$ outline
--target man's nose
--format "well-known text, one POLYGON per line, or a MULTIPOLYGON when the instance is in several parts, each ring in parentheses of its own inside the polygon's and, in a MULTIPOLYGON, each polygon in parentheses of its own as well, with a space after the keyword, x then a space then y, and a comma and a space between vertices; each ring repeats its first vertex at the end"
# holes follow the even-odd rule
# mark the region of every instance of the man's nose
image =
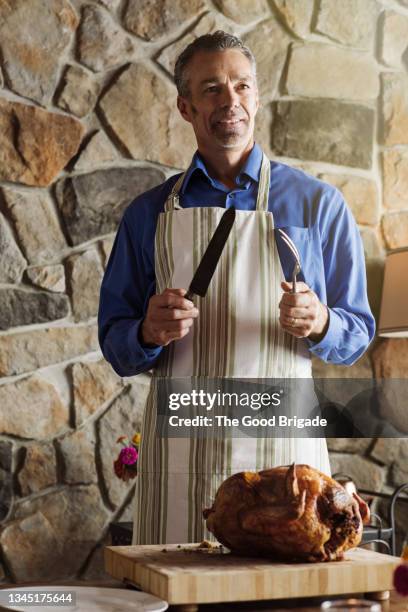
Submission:
POLYGON ((233 86, 226 86, 223 91, 222 101, 222 105, 225 106, 230 107, 239 106, 240 103, 238 94, 233 86))

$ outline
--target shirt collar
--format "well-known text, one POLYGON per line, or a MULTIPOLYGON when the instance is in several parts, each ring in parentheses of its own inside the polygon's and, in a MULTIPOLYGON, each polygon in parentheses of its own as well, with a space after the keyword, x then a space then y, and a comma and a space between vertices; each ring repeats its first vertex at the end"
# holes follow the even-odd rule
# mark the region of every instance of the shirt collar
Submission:
MULTIPOLYGON (((242 169, 236 179, 237 186, 244 182, 244 175, 256 182, 259 182, 260 172, 263 154, 262 150, 259 145, 255 143, 242 169)), ((204 162, 198 150, 194 155, 191 163, 187 171, 181 188, 179 193, 183 194, 187 188, 190 180, 196 172, 202 172, 214 187, 214 180, 209 175, 204 162)))

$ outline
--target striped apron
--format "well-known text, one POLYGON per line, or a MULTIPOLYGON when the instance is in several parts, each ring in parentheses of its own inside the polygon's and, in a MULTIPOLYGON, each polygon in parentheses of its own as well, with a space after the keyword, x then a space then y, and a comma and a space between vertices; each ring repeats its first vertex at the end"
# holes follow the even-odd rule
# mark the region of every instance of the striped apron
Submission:
MULTIPOLYGON (((157 377, 262 378, 311 378, 311 360, 305 342, 285 332, 279 324, 279 304, 282 294, 280 283, 284 278, 275 241, 273 215, 268 210, 270 162, 264 154, 255 211, 237 211, 234 224, 205 298, 194 298, 200 313, 189 333, 183 338, 164 347, 154 373, 143 419, 135 498, 133 544, 187 543, 215 538, 207 529, 202 514, 203 508, 211 506, 218 487, 230 475, 243 470, 256 471, 293 462, 306 463, 328 474, 330 470, 326 440, 319 438, 218 438, 161 438, 156 436, 157 377)), ((225 209, 217 207, 196 207, 184 209, 180 206, 178 194, 184 175, 176 183, 159 218, 155 239, 156 286, 158 294, 170 287, 187 287, 225 209)))

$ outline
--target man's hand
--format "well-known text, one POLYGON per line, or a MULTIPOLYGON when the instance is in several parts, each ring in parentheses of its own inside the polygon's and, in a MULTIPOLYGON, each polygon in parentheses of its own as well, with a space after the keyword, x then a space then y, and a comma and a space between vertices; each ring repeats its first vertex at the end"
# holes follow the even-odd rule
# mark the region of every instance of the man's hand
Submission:
POLYGON ((183 298, 187 291, 184 289, 165 289, 162 294, 155 295, 150 298, 145 318, 142 323, 141 328, 141 338, 144 344, 148 345, 165 346, 174 340, 178 340, 188 334, 190 328, 193 324, 193 320, 198 316, 199 312, 192 302, 183 298))
POLYGON ((329 316, 327 307, 321 303, 316 294, 303 282, 296 282, 297 293, 291 294, 292 283, 282 282, 281 287, 285 291, 279 304, 280 312, 279 320, 283 329, 292 335, 298 338, 302 338, 306 337, 315 342, 322 340, 327 330, 329 322, 329 316))

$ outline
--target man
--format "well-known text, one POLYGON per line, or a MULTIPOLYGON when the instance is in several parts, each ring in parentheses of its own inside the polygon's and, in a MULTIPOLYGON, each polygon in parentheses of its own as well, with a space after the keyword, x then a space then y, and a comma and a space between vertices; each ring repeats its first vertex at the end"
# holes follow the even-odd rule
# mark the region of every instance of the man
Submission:
POLYGON ((122 220, 102 284, 99 320, 102 353, 120 376, 130 376, 154 368, 154 376, 144 418, 136 497, 133 543, 187 542, 209 537, 200 514, 221 483, 229 474, 243 470, 257 470, 294 461, 307 463, 330 474, 325 439, 277 439, 223 440, 219 443, 204 439, 160 439, 155 435, 157 400, 156 377, 207 377, 302 378, 311 376, 310 354, 314 354, 331 363, 353 364, 364 352, 374 335, 374 320, 367 302, 364 257, 357 225, 338 190, 285 165, 269 161, 254 140, 254 121, 259 104, 254 57, 238 38, 221 31, 195 39, 179 56, 175 71, 179 112, 194 128, 198 149, 188 170, 138 197, 127 209, 122 220), (183 297, 201 257, 224 211, 233 205, 236 210, 236 220, 206 297, 192 302, 183 297), (282 229, 299 250, 302 270, 295 294, 290 280, 296 259, 276 228, 282 229))

